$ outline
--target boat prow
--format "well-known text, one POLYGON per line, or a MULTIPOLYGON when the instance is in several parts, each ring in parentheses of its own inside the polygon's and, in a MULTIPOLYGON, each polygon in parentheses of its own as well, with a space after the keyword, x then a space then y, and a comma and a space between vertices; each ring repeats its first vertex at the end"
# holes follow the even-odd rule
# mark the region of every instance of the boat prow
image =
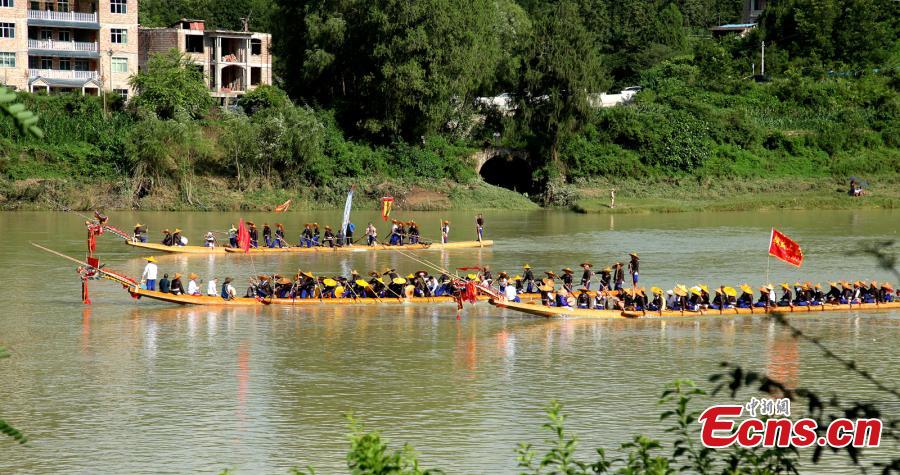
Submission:
POLYGON ((566 317, 571 318, 600 318, 604 319, 623 318, 634 318, 638 315, 631 315, 621 311, 617 310, 582 309, 566 307, 550 307, 537 303, 524 303, 495 300, 490 300, 491 304, 499 308, 503 308, 512 310, 531 315, 552 318, 566 317))

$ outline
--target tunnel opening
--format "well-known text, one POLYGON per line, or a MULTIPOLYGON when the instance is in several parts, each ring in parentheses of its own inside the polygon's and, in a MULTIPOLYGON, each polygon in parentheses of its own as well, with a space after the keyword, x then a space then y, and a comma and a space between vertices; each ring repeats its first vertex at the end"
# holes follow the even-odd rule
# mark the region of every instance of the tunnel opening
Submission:
POLYGON ((531 192, 533 187, 532 174, 532 168, 527 158, 522 156, 516 156, 511 155, 499 155, 489 159, 482 166, 480 170, 480 174, 484 181, 492 185, 512 190, 520 193, 531 192))

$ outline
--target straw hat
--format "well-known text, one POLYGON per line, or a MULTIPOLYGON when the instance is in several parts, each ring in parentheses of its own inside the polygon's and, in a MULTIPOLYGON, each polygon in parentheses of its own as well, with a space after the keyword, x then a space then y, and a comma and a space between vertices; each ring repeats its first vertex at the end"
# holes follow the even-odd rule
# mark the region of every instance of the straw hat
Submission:
POLYGON ((174 279, 180 279, 182 275, 183 274, 179 273, 176 272, 173 278, 174 279))
POLYGON ((327 287, 333 287, 337 285, 337 283, 334 279, 328 278, 327 278, 323 280, 323 284, 327 287))
POLYGON ((332 230, 332 227, 329 225, 327 225, 323 228, 327 230, 332 230))
POLYGON ((550 271, 545 271, 545 274, 549 277, 557 277, 557 276, 554 272, 550 271))
POLYGON ((698 296, 701 296, 701 291, 703 290, 699 287, 695 286, 690 289, 691 293, 692 293, 698 296))
POLYGON ((740 287, 741 290, 746 293, 751 294, 753 293, 753 291, 751 287, 747 284, 741 284, 740 287))
POLYGON ((513 277, 512 280, 516 281, 520 281, 524 278, 522 277, 523 276, 517 275, 513 277))
POLYGON ((351 275, 359 275, 359 272, 355 269, 351 271, 351 275))
POLYGON ((815 289, 821 290, 822 288, 822 287, 820 283, 816 283, 813 287, 815 289))
POLYGON ((292 281, 290 279, 284 278, 280 278, 282 279, 278 280, 278 283, 282 285, 288 285, 292 284, 292 281))
POLYGON ((395 269, 393 268, 385 268, 385 269, 382 274, 383 275, 384 275, 388 274, 392 272, 395 272, 395 269))
POLYGON ((258 279, 264 281, 268 281, 269 279, 270 278, 266 275, 260 275, 259 274, 258 279))
POLYGON ((445 220, 444 219, 443 224, 450 224, 450 221, 449 220, 445 220))
POLYGON ((401 277, 396 277, 398 278, 394 278, 392 281, 393 284, 401 285, 406 283, 408 281, 407 280, 401 277))
POLYGON ((735 297, 737 293, 735 288, 731 287, 726 287, 723 289, 726 296, 735 297))
POLYGON ((698 287, 704 291, 705 293, 709 293, 709 289, 707 285, 703 284, 699 284, 698 287))
POLYGON ((136 228, 143 227, 144 225, 140 223, 137 223, 134 227, 136 228))
POLYGON ((314 278, 314 275, 311 273, 306 271, 302 271, 299 273, 303 276, 310 278, 314 278))
POLYGON ((171 231, 169 229, 165 229, 161 231, 163 232, 161 233, 166 234, 171 234, 171 231))
POLYGON ((465 276, 470 280, 473 280, 477 278, 477 274, 471 273, 470 273, 465 276))
POLYGON ((554 285, 554 280, 549 278, 546 278, 541 280, 541 282, 547 285, 554 285))
POLYGON ((567 267, 562 269, 562 272, 569 274, 572 274, 574 271, 570 268, 567 267))
POLYGON ((198 278, 199 277, 195 272, 194 274, 193 272, 189 274, 188 277, 189 280, 194 280, 198 278))
POLYGON ((183 231, 179 228, 176 228, 173 232, 173 234, 177 233, 181 233, 183 231))
POLYGON ((788 290, 790 289, 790 285, 787 283, 782 283, 781 286, 781 288, 788 290))
POLYGON ((612 271, 611 267, 609 266, 605 267, 602 271, 603 272, 607 272, 607 273, 612 271))
POLYGON ((406 276, 407 279, 414 279, 415 277, 416 276, 412 273, 411 273, 406 276))
POLYGON ((525 264, 523 267, 523 269, 531 269, 531 266, 529 264, 525 264))
POLYGON ((255 224, 251 221, 247 221, 246 224, 248 226, 255 226, 255 224))
POLYGON ((366 287, 370 286, 370 284, 364 280, 360 279, 358 279, 354 282, 359 286, 362 287, 366 287))
POLYGON ((591 263, 587 262, 583 262, 579 265, 582 267, 586 267, 591 268, 594 266, 591 263))
POLYGON ((278 228, 282 228, 284 227, 282 223, 277 223, 274 225, 278 228))
POLYGON ((317 222, 313 222, 315 223, 312 223, 313 228, 314 227, 318 227, 318 223, 317 222))
POLYGON ((651 288, 651 292, 654 294, 661 295, 663 292, 664 291, 660 288, 655 286, 651 288))
POLYGON ((148 262, 156 263, 157 261, 157 259, 155 257, 151 256, 147 257, 145 257, 145 260, 148 262))
POLYGON ((890 282, 886 282, 881 285, 881 288, 889 291, 893 291, 894 290, 891 283, 890 282))
POLYGON ((553 289, 553 287, 546 285, 542 286, 541 286, 537 289, 543 292, 551 292, 553 289))
POLYGON ((635 252, 631 252, 633 253, 629 253, 629 256, 631 256, 635 258, 639 259, 639 257, 637 253, 635 252))
POLYGON ((384 284, 384 280, 380 277, 375 279, 378 283, 383 284, 384 284))
POLYGON ((852 286, 847 282, 841 282, 841 287, 848 290, 852 288, 852 286))

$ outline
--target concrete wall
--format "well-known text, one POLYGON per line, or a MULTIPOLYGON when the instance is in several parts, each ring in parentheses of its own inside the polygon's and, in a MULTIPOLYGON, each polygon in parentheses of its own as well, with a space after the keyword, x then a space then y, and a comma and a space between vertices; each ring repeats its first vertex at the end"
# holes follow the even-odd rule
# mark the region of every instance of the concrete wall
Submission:
POLYGON ((139 61, 138 52, 139 41, 138 24, 138 0, 127 0, 127 12, 123 14, 111 13, 111 0, 98 0, 97 4, 99 21, 101 26, 99 37, 100 67, 100 75, 104 88, 108 90, 115 89, 127 90, 129 97, 132 93, 131 87, 128 83, 131 76, 137 73, 139 61), (128 71, 121 73, 111 73, 111 58, 125 58, 128 62, 128 71), (112 29, 123 29, 127 31, 127 43, 123 44, 112 43, 111 38, 112 29), (108 55, 111 50, 113 55, 108 55))
POLYGON ((10 52, 16 54, 16 64, 15 68, 0 67, 0 83, 22 90, 27 90, 28 49, 27 44, 28 31, 27 22, 27 8, 28 2, 24 0, 16 0, 12 8, 0 7, 0 23, 15 23, 15 38, 0 38, 0 52, 10 52))

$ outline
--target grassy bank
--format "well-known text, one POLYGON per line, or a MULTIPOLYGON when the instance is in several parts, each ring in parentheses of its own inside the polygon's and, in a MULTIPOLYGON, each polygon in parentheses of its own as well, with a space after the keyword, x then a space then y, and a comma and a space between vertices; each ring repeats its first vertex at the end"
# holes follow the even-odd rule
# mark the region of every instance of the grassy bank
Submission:
POLYGON ((868 180, 867 195, 855 198, 846 195, 847 183, 827 178, 816 179, 806 178, 754 179, 742 180, 726 179, 704 180, 661 180, 654 182, 641 182, 634 180, 614 181, 597 181, 579 186, 572 191, 577 196, 571 208, 579 213, 630 213, 794 209, 857 209, 870 208, 893 209, 900 208, 900 176, 889 176, 868 180), (616 189, 615 208, 610 208, 609 189, 616 189))

